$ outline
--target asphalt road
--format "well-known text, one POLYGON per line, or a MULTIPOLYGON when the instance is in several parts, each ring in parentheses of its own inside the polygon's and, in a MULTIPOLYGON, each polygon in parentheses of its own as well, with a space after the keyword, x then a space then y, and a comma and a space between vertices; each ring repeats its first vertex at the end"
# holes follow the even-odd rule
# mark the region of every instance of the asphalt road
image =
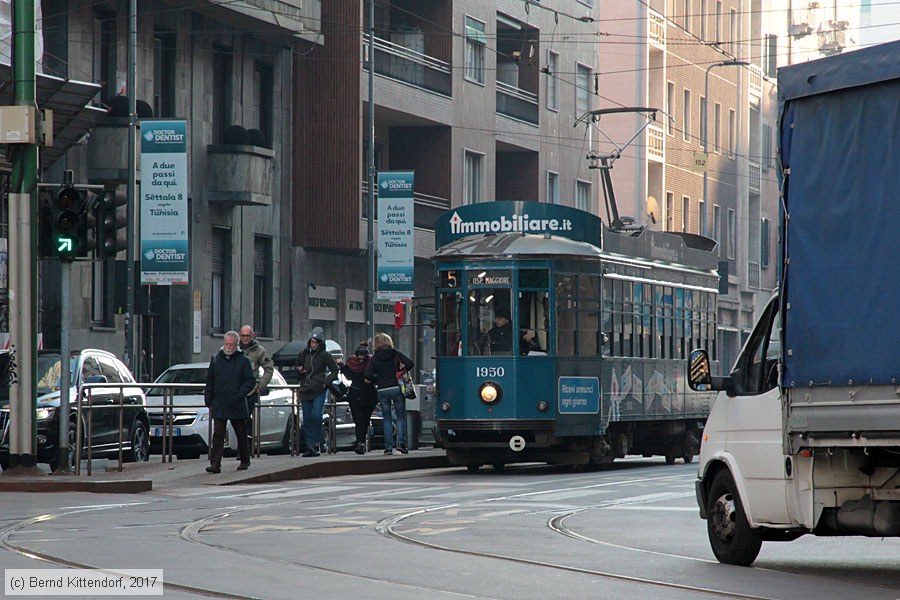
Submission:
POLYGON ((446 469, 238 486, 188 486, 136 495, 60 494, 0 494, 0 563, 4 570, 72 566, 114 569, 164 569, 165 598, 225 597, 230 598, 403 599, 482 598, 489 599, 618 598, 665 599, 695 598, 850 599, 900 599, 900 548, 896 539, 806 538, 790 543, 767 543, 752 569, 721 565, 714 561, 693 497, 694 465, 665 465, 661 458, 621 461, 608 471, 582 472, 546 467, 510 467, 503 473, 446 469))

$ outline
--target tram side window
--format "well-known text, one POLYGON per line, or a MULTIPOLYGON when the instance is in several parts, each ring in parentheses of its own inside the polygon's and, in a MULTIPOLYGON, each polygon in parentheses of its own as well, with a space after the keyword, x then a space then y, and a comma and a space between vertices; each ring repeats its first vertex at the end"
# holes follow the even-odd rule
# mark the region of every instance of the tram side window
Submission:
POLYGON ((651 284, 635 283, 634 288, 635 322, 635 327, 638 334, 638 347, 635 356, 645 358, 652 358, 651 347, 651 284))
POLYGON ((556 351, 558 356, 575 356, 576 312, 575 277, 570 275, 557 275, 555 279, 556 311, 556 351))
POLYGON ((468 299, 468 344, 466 355, 511 355, 513 350, 513 339, 514 331, 511 312, 511 292, 509 288, 470 288, 468 299))
POLYGON ((519 296, 519 311, 518 315, 520 328, 519 335, 519 353, 524 356, 546 354, 549 350, 549 340, 548 336, 549 324, 549 293, 545 291, 520 291, 519 296))
POLYGON ((609 355, 613 355, 612 343, 613 337, 613 280, 606 278, 602 281, 603 298, 602 299, 602 320, 601 329, 606 338, 606 346, 603 350, 604 354, 609 355))
POLYGON ((665 286, 663 289, 662 302, 663 300, 663 334, 664 358, 672 359, 676 357, 674 350, 674 335, 673 331, 674 319, 674 296, 672 287, 665 286))
POLYGON ((578 280, 578 319, 576 335, 577 343, 577 352, 578 356, 593 357, 598 356, 603 348, 599 340, 601 331, 599 318, 601 297, 600 290, 600 277, 590 275, 579 275, 578 280))
POLYGON ((461 324, 461 295, 457 292, 445 292, 440 294, 440 341, 439 352, 441 356, 460 356, 462 331, 461 324))
POLYGON ((676 287, 675 292, 675 325, 674 329, 675 343, 675 352, 674 357, 678 359, 683 359, 687 356, 684 351, 686 318, 685 320, 685 298, 684 294, 685 290, 676 287))

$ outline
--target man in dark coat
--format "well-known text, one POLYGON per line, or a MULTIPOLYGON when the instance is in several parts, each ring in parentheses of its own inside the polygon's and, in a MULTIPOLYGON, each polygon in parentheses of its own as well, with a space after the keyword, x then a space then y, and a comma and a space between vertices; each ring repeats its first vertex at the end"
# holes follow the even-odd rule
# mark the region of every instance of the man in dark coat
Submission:
POLYGON ((489 349, 491 354, 504 354, 512 352, 512 340, 513 332, 509 310, 500 308, 495 312, 494 326, 487 333, 489 344, 489 349))
POLYGON ((220 473, 227 424, 229 420, 236 434, 240 463, 237 470, 246 470, 250 464, 250 459, 246 425, 249 414, 246 397, 256 387, 256 379, 251 362, 238 347, 239 335, 234 331, 229 331, 224 335, 223 346, 212 358, 207 373, 207 380, 204 394, 206 406, 210 408, 210 415, 214 423, 212 443, 209 454, 210 466, 206 468, 207 472, 220 473))

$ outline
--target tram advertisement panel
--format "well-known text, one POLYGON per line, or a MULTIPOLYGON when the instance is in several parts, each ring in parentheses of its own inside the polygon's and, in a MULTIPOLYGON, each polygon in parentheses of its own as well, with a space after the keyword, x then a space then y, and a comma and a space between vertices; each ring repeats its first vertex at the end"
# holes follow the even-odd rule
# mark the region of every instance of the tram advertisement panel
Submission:
POLYGON ((459 239, 478 234, 523 233, 538 235, 552 235, 589 243, 600 248, 602 224, 599 217, 574 208, 546 203, 518 201, 495 201, 465 205, 444 213, 435 222, 435 244, 437 248, 459 239))
POLYGON ((379 299, 401 300, 413 297, 414 283, 414 172, 380 172, 378 176, 378 244, 377 295, 379 299))
POLYGON ((558 384, 558 410, 560 414, 598 414, 600 410, 600 386, 598 377, 559 377, 558 384))

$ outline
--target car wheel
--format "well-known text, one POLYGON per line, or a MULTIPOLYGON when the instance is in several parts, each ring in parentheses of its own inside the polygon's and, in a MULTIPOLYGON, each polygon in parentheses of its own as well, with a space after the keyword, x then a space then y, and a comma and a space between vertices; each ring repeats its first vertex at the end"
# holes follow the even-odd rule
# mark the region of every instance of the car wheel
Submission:
POLYGON ((481 466, 480 464, 468 464, 467 466, 466 464, 467 471, 470 473, 474 473, 478 472, 481 466))
POLYGON ((666 455, 665 457, 665 461, 667 465, 674 465, 677 457, 674 455, 666 455))
POLYGON ((132 427, 130 437, 131 449, 124 454, 124 462, 145 462, 149 461, 150 449, 149 434, 146 426, 143 421, 137 420, 132 427))
MULTIPOLYGON (((68 434, 68 444, 69 448, 68 453, 68 461, 67 468, 74 469, 75 465, 77 434, 77 427, 76 423, 70 423, 68 434)), ((55 472, 60 468, 59 461, 55 458, 48 462, 51 472, 55 472)), ((87 448, 85 444, 82 447, 82 457, 86 457, 87 448)))
POLYGON ((8 457, 6 458, 0 458, 0 470, 1 470, 5 471, 9 469, 9 459, 8 457))
POLYGON ((325 419, 323 422, 321 450, 322 453, 327 453, 331 452, 332 447, 331 443, 331 439, 330 426, 329 420, 325 419))
POLYGON ((708 535, 713 552, 718 560, 722 563, 741 566, 747 566, 754 562, 761 548, 762 537, 758 529, 751 528, 745 513, 732 476, 728 470, 721 470, 714 478, 711 486, 707 509, 707 523, 708 535))
POLYGON ((693 459, 693 454, 687 454, 682 457, 684 464, 688 464, 692 463, 693 459))

